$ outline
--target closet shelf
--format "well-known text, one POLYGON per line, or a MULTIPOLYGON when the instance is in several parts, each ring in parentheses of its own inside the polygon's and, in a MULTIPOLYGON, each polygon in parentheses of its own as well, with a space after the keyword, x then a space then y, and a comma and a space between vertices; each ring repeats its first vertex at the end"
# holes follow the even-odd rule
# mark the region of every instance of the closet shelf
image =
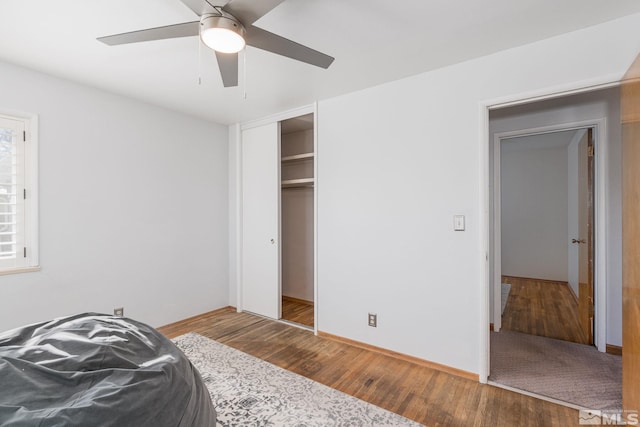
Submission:
POLYGON ((280 158, 283 163, 287 162, 291 162, 304 160, 313 159, 314 155, 313 151, 312 153, 305 153, 287 156, 280 158))
POLYGON ((313 186, 314 182, 314 178, 301 178, 303 179, 298 179, 282 180, 281 184, 283 188, 300 187, 304 187, 313 186))

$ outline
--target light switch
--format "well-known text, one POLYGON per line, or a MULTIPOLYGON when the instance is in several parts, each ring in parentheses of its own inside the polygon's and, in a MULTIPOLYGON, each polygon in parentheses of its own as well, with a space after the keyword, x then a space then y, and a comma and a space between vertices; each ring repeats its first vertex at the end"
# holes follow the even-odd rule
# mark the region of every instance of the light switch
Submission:
POLYGON ((465 216, 463 215, 454 215, 454 230, 457 231, 464 231, 465 229, 465 216))

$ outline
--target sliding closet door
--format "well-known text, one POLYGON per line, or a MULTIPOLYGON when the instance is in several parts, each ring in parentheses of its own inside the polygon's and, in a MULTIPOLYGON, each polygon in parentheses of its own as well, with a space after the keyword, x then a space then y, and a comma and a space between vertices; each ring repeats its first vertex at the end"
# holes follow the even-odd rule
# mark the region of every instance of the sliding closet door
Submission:
POLYGON ((279 200, 280 181, 279 176, 279 140, 280 136, 279 122, 242 130, 242 309, 279 320, 281 307, 280 296, 280 283, 279 200))

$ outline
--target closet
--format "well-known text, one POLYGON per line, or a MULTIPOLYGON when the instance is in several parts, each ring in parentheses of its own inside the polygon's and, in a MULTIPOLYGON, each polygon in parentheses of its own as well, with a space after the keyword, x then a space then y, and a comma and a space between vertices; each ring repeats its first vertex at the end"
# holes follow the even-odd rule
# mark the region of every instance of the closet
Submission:
POLYGON ((309 114, 281 122, 281 239, 282 319, 313 327, 314 315, 314 160, 315 155, 314 142, 313 115, 309 114))
POLYGON ((275 319, 280 319, 310 328, 314 328, 315 300, 315 168, 314 113, 309 113, 275 122, 242 129, 242 199, 241 219, 242 227, 241 307, 243 311, 248 311, 275 319))

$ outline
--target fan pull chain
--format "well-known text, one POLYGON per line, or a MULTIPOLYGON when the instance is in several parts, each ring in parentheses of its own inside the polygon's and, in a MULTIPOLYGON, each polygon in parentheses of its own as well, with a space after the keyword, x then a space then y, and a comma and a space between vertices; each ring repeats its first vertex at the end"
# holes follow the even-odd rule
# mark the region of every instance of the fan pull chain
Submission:
POLYGON ((198 38, 198 85, 200 85, 202 84, 201 73, 201 64, 202 60, 201 57, 202 43, 200 40, 200 38, 198 38))
POLYGON ((242 54, 243 58, 243 97, 246 101, 247 97, 247 89, 246 91, 247 83, 246 77, 247 69, 247 58, 246 60, 247 54, 247 50, 245 49, 242 54))

